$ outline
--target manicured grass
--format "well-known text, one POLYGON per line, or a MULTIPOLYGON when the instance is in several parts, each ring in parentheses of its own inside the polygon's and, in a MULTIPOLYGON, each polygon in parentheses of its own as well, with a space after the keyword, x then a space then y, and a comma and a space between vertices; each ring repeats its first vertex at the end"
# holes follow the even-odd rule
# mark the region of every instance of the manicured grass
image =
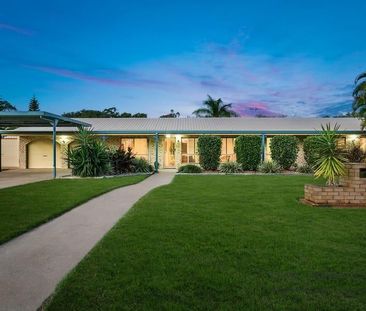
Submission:
POLYGON ((303 194, 303 184, 313 181, 311 177, 297 176, 177 176, 172 184, 153 191, 138 202, 59 286, 55 295, 48 306, 48 310, 366 310, 366 210, 347 210, 309 207, 297 202, 303 194))
POLYGON ((4 189, 0 189, 0 244, 33 228, 71 209, 92 198, 116 188, 136 183, 144 179, 146 176, 129 176, 127 177, 101 179, 61 179, 38 182, 4 189))

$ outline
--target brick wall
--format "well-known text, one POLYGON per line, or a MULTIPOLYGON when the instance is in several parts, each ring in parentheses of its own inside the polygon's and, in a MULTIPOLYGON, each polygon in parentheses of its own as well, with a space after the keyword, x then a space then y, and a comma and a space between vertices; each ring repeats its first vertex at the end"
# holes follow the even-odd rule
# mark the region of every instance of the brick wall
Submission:
POLYGON ((360 169, 366 169, 366 163, 353 163, 345 165, 347 169, 347 174, 340 179, 340 186, 329 186, 305 185, 305 201, 309 202, 316 205, 352 206, 366 206, 366 178, 360 178, 360 169))

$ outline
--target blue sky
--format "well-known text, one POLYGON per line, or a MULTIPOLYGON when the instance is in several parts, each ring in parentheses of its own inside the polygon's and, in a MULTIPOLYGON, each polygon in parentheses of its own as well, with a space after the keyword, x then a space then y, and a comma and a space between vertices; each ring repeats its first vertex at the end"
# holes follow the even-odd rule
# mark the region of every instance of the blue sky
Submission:
POLYGON ((187 117, 198 107, 207 94, 233 104, 234 109, 244 115, 262 113, 270 115, 309 116, 344 113, 350 110, 353 81, 356 75, 366 69, 366 47, 364 19, 366 1, 311 1, 286 0, 268 1, 152 1, 10 1, 0 0, 0 96, 14 104, 20 110, 26 110, 29 99, 34 94, 39 98, 42 110, 58 113, 83 109, 101 109, 115 105, 120 111, 145 112, 153 118, 174 109, 187 117))

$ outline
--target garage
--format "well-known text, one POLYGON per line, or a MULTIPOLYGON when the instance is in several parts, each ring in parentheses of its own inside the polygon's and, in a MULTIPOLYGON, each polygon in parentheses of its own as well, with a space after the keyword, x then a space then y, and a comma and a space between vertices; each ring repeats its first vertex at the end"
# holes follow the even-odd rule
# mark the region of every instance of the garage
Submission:
MULTIPOLYGON (((52 141, 48 139, 41 139, 43 140, 38 140, 31 142, 27 145, 27 168, 53 168, 53 150, 52 141)), ((60 146, 57 142, 56 147, 56 160, 57 168, 61 168, 62 158, 60 148, 60 146)))

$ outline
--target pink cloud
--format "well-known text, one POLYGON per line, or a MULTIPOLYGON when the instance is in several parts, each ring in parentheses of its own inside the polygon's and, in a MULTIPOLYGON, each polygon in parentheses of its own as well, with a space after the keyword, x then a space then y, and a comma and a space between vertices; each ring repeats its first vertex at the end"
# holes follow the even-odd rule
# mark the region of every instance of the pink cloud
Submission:
POLYGON ((242 116, 253 117, 259 116, 268 117, 282 117, 285 115, 270 110, 266 104, 261 102, 250 102, 246 103, 237 103, 233 104, 233 108, 236 112, 242 116))
POLYGON ((20 34, 28 36, 30 36, 34 34, 34 32, 30 30, 22 28, 17 27, 9 24, 1 23, 0 24, 0 29, 14 32, 20 34))

